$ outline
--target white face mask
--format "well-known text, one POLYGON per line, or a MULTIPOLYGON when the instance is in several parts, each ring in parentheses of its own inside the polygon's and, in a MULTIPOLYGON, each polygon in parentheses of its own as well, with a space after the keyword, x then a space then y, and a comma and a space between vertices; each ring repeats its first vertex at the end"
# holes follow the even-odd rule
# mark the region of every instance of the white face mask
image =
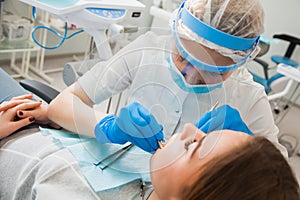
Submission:
POLYGON ((217 88, 221 88, 222 86, 222 82, 215 84, 206 85, 208 84, 199 85, 192 85, 186 82, 184 77, 177 68, 174 63, 171 57, 168 57, 167 59, 169 66, 169 68, 172 78, 177 85, 183 90, 187 92, 196 93, 196 94, 207 93, 217 88))

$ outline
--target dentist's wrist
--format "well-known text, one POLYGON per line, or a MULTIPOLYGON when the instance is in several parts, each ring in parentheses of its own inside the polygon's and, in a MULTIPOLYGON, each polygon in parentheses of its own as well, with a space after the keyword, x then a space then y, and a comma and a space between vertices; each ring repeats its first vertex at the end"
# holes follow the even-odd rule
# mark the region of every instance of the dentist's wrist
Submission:
POLYGON ((113 115, 109 115, 105 117, 97 123, 94 129, 94 133, 97 141, 100 143, 112 143, 112 142, 109 138, 108 134, 110 131, 112 125, 115 120, 115 116, 113 115))
POLYGON ((113 115, 109 115, 100 120, 95 127, 94 131, 96 138, 96 140, 100 143, 110 143, 123 144, 127 142, 127 141, 122 139, 122 135, 124 135, 124 133, 116 124, 116 117, 113 115))

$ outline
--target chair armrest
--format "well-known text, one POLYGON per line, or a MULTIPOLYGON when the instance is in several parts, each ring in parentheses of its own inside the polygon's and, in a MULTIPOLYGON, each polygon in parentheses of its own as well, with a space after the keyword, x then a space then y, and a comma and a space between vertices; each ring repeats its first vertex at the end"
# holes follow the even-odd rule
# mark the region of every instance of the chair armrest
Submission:
POLYGON ((274 38, 284 40, 289 42, 289 45, 285 53, 284 57, 289 58, 291 58, 292 55, 296 46, 299 45, 300 45, 300 38, 295 37, 290 35, 284 34, 276 34, 272 37, 274 38))
POLYGON ((47 85, 41 82, 33 80, 23 79, 25 80, 21 80, 19 83, 22 87, 36 95, 42 99, 49 104, 60 92, 50 86, 47 85))
POLYGON ((268 68, 269 64, 261 59, 257 58, 254 58, 254 61, 261 65, 263 67, 265 79, 268 80, 269 76, 268 78, 268 68))
POLYGON ((272 37, 274 38, 283 40, 293 43, 300 45, 300 38, 295 37, 290 35, 284 34, 276 34, 272 37))

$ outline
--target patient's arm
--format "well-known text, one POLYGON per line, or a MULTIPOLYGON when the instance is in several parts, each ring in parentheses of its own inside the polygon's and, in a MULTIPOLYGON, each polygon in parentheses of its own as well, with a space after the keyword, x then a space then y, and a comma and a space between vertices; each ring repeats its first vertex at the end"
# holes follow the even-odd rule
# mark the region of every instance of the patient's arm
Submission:
POLYGON ((82 89, 78 83, 74 83, 63 91, 53 100, 51 102, 48 109, 48 118, 61 126, 66 129, 70 131, 91 137, 95 137, 94 132, 94 128, 98 121, 103 118, 108 114, 95 111, 92 107, 93 103, 90 99, 82 89))

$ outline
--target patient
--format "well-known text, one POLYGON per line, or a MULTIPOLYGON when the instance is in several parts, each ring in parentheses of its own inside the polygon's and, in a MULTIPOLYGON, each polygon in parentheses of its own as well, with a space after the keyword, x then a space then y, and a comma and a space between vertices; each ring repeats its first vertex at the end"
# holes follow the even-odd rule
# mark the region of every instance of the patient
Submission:
MULTIPOLYGON (((205 134, 191 124, 186 124, 182 134, 175 134, 162 149, 158 149, 152 157, 150 165, 152 183, 147 183, 142 191, 138 180, 119 187, 95 193, 81 174, 78 163, 70 152, 56 143, 50 135, 42 135, 36 127, 18 131, 14 134, 0 140, 0 181, 0 193, 1 199, 48 199, 50 194, 52 199, 155 199, 209 199, 213 200, 236 199, 273 199, 277 200, 286 199, 293 200, 299 199, 299 186, 288 163, 272 143, 263 137, 256 136, 252 137, 244 133, 225 130, 205 134)), ((46 106, 41 109, 41 102, 30 102, 31 94, 12 99, 11 103, 7 102, 1 105, 1 109, 9 107, 14 112, 14 116, 20 116, 20 110, 29 108, 35 120, 46 116, 46 106), (42 115, 34 115, 40 112, 42 115)), ((11 79, 12 83, 4 82, 12 86, 19 87, 19 85, 11 79)), ((2 136, 9 135, 10 131, 6 131, 2 136)), ((5 125, 1 120, 1 126, 5 125)), ((32 122, 29 118, 24 119, 32 122)), ((0 69, 0 80, 2 74, 0 69)))
POLYGON ((164 148, 159 150, 152 156, 151 163, 151 178, 154 190, 149 199, 192 199, 211 200, 246 199, 265 200, 269 199, 276 200, 283 199, 296 200, 300 199, 299 186, 288 163, 281 154, 270 141, 263 137, 257 136, 252 137, 244 133, 226 130, 212 132, 206 135, 191 124, 186 124, 182 134, 178 134, 172 137, 164 148))

